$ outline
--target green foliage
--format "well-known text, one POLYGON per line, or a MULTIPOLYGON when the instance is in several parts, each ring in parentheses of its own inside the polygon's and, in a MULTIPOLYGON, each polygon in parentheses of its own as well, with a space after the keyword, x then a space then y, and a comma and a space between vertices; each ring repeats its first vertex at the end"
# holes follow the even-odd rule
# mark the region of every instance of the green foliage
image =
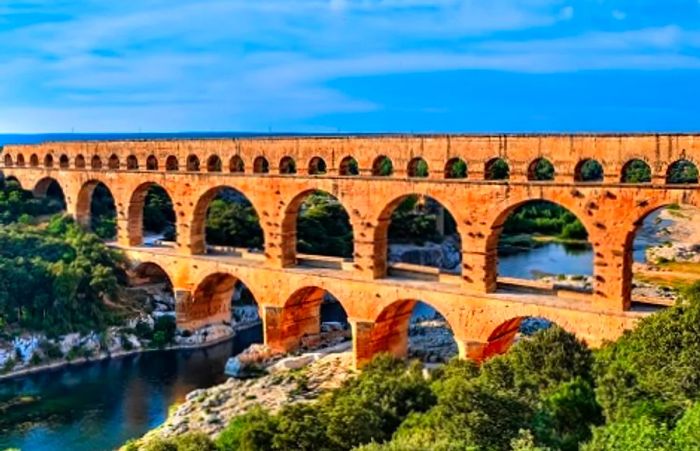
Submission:
POLYGON ((103 239, 112 239, 116 237, 116 208, 113 197, 108 188, 104 184, 100 183, 93 190, 90 209, 91 215, 91 229, 97 236, 103 239))
POLYGON ((554 167, 550 161, 544 158, 540 158, 534 163, 534 167, 532 167, 529 176, 530 180, 541 181, 549 181, 554 179, 554 167))
POLYGON ((467 163, 460 159, 456 159, 450 166, 447 170, 446 177, 449 178, 467 178, 467 163))
POLYGON ((258 216, 251 204, 244 198, 233 199, 220 197, 211 202, 207 215, 206 236, 208 244, 252 248, 260 248, 263 244, 263 237, 258 216))
POLYGON ((0 180, 0 224, 8 224, 20 221, 25 224, 32 222, 32 217, 54 214, 60 212, 64 208, 62 200, 58 200, 54 197, 34 198, 31 192, 22 190, 20 185, 14 180, 0 180))
POLYGON ((589 159, 584 162, 580 166, 577 180, 585 182, 602 181, 604 176, 603 169, 601 165, 598 161, 589 159))
POLYGON ((486 171, 485 178, 488 180, 507 180, 509 177, 509 167, 505 160, 499 158, 490 162, 486 167, 486 171))
POLYGON ((665 424, 657 422, 645 416, 637 417, 613 422, 593 430, 593 439, 583 447, 583 451, 670 451, 676 449, 672 446, 670 433, 665 424))
POLYGON ((176 238, 175 233, 175 225, 176 219, 172 201, 165 190, 160 185, 152 185, 148 191, 145 200, 143 216, 143 224, 144 230, 151 232, 164 234, 164 239, 172 241, 176 238))
POLYGON ((693 184, 698 182, 698 170, 694 163, 687 160, 680 160, 671 165, 669 168, 667 176, 667 183, 674 184, 693 184))
POLYGON ((297 225, 297 250, 302 253, 343 257, 351 257, 353 250, 353 234, 348 215, 341 203, 334 197, 323 192, 316 192, 306 198, 300 207, 297 225))
POLYGON ((115 297, 118 285, 117 274, 121 269, 122 261, 118 254, 108 248, 94 235, 85 232, 68 218, 54 217, 46 228, 13 225, 0 229, 0 318, 4 324, 46 332, 50 335, 78 331, 100 330, 115 320, 103 301, 115 297))
POLYGON ((423 203, 419 203, 420 198, 414 194, 406 197, 393 211, 389 228, 388 235, 391 240, 397 242, 409 242, 421 245, 426 241, 433 240, 438 240, 437 227, 437 213, 436 208, 439 206, 435 203, 430 204, 427 200, 423 203))
POLYGON ((565 208, 553 203, 545 201, 534 201, 528 203, 517 209, 508 217, 504 224, 503 234, 510 235, 536 233, 553 236, 558 236, 568 239, 587 239, 587 232, 584 226, 570 211, 565 208))
POLYGON ((651 181, 651 170, 648 164, 641 160, 636 159, 631 161, 625 165, 623 169, 622 180, 623 183, 646 183, 651 181))

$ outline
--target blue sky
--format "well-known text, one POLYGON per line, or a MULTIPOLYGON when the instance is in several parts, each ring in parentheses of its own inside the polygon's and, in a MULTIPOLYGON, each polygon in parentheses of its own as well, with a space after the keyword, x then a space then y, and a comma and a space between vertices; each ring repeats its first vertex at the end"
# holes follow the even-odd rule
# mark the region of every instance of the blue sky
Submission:
POLYGON ((0 5, 0 133, 57 132, 212 131, 347 132, 689 131, 700 131, 700 0, 597 0, 575 1, 539 0, 371 0, 1 0, 0 5))

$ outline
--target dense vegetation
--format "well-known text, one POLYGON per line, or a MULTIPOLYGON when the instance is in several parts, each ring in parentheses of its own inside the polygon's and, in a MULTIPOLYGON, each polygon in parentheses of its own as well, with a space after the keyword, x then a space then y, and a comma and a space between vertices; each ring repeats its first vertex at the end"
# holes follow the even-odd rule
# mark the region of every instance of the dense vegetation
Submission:
POLYGON ((191 433, 176 439, 156 440, 144 446, 145 450, 338 450, 387 451, 422 450, 569 450, 600 451, 695 450, 700 441, 700 288, 700 282, 688 290, 682 303, 643 320, 638 328, 595 353, 571 334, 555 325, 515 344, 507 354, 491 359, 480 367, 468 361, 454 360, 425 378, 420 365, 404 362, 385 355, 377 357, 358 376, 320 399, 317 403, 288 405, 275 415, 258 408, 233 419, 215 441, 200 433, 191 433))
POLYGON ((34 217, 53 214, 59 212, 64 208, 62 201, 54 197, 48 196, 44 198, 34 198, 31 192, 23 190, 19 184, 13 180, 0 180, 0 224, 9 224, 15 222, 30 223, 34 217))
POLYGON ((551 236, 557 236, 564 239, 587 239, 587 232, 582 223, 568 210, 558 205, 544 201, 534 201, 528 203, 517 209, 509 216, 504 225, 503 233, 507 235, 534 233, 551 236))

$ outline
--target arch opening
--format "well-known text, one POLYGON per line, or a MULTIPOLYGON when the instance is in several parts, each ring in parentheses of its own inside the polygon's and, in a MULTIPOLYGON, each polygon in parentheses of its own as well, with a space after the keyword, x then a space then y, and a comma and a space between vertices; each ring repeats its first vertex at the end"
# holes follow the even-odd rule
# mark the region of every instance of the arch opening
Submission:
POLYGON ((75 167, 79 169, 84 169, 86 166, 86 161, 83 155, 77 155, 75 159, 75 167))
POLYGON ((538 158, 531 163, 528 168, 528 180, 533 181, 550 181, 554 180, 555 172, 554 167, 548 159, 544 158, 538 158))
POLYGON ((130 170, 138 170, 139 168, 138 160, 136 156, 134 155, 129 155, 127 158, 127 169, 130 170))
POLYGON ((203 336, 205 340, 209 337, 219 339, 223 336, 241 333, 245 335, 244 339, 250 343, 261 343, 263 335, 262 328, 261 313, 256 298, 246 284, 238 278, 228 273, 215 273, 207 276, 196 286, 191 300, 180 305, 177 311, 178 316, 177 320, 179 328, 188 331, 183 335, 188 336, 195 331, 195 335, 203 336))
POLYGON ((115 154, 113 154, 109 157, 108 162, 108 168, 114 170, 118 170, 120 167, 120 162, 118 156, 115 154))
POLYGON ((12 157, 10 154, 5 154, 4 159, 4 164, 6 167, 10 167, 13 166, 13 162, 12 157))
POLYGON ((582 159, 576 166, 574 176, 575 182, 602 182, 604 178, 604 173, 602 165, 597 160, 591 159, 582 159))
POLYGON ((377 318, 371 332, 370 349, 370 356, 383 352, 402 358, 408 357, 418 359, 426 363, 443 363, 458 355, 458 346, 450 324, 440 312, 432 305, 423 301, 412 299, 405 299, 396 301, 384 308, 377 318))
POLYGON ((651 168, 645 161, 638 159, 634 159, 627 162, 622 168, 621 181, 623 183, 647 183, 651 182, 651 168))
MULTIPOLYGON (((337 198, 324 191, 306 191, 296 196, 289 204, 286 210, 282 229, 285 236, 295 244, 295 248, 289 248, 284 257, 285 261, 298 261, 296 253, 334 257, 339 257, 350 260, 353 253, 353 231, 347 211, 337 198)), ((305 260, 300 263, 315 264, 315 262, 305 260)), ((342 263, 337 261, 338 269, 342 269, 342 263)))
POLYGON ((698 170, 696 165, 690 161, 685 159, 681 159, 671 164, 668 169, 666 179, 666 184, 698 184, 698 170))
POLYGON ((444 205, 432 197, 412 194, 397 198, 386 207, 380 218, 380 223, 377 228, 378 242, 387 242, 387 261, 389 265, 389 275, 426 280, 437 280, 440 273, 460 274, 461 268, 461 240, 454 217, 444 205))
POLYGON ((179 163, 177 157, 171 155, 167 157, 166 162, 166 171, 178 171, 179 169, 179 163))
POLYGON ((187 157, 186 164, 186 170, 189 172, 196 172, 200 171, 200 163, 199 159, 196 155, 192 154, 187 157))
POLYGON ((267 159, 265 157, 259 156, 254 161, 254 173, 262 174, 265 173, 269 173, 269 163, 267 159))
POLYGON ((92 157, 91 162, 91 168, 94 170, 98 170, 102 169, 102 162, 99 156, 96 155, 92 157))
POLYGON ((500 158, 493 158, 486 163, 484 176, 485 180, 509 180, 510 170, 508 163, 504 159, 500 158))
POLYGON ((499 278, 500 287, 508 289, 525 286, 530 289, 548 292, 565 291, 591 293, 593 288, 593 251, 586 228, 576 215, 561 205, 549 201, 533 200, 513 205, 501 214, 492 228, 492 233, 487 242, 487 253, 496 255, 491 269, 499 278), (536 281, 535 283, 520 282, 525 280, 536 281))
POLYGON ((309 164, 308 171, 309 175, 317 175, 326 174, 327 170, 326 162, 320 157, 317 156, 312 158, 309 164))
POLYGON ((39 165, 39 159, 37 155, 36 154, 32 154, 30 157, 30 166, 33 167, 38 167, 39 165))
MULTIPOLYGON (((153 155, 149 155, 146 162, 146 169, 150 171, 157 171, 158 169, 158 162, 157 158, 153 155)), ((177 167, 177 162, 176 165, 177 167)))
POLYGON ((359 175, 359 165, 353 156, 348 156, 342 159, 339 166, 339 174, 342 176, 354 176, 359 175))
POLYGON ((467 178, 468 170, 466 162, 460 158, 456 157, 449 160, 446 164, 444 174, 445 178, 450 179, 460 179, 467 178))
POLYGON ((352 335, 349 325, 347 313, 341 302, 328 291, 320 287, 312 286, 296 290, 285 303, 278 324, 270 324, 266 332, 268 337, 268 344, 274 348, 289 351, 299 349, 310 350, 346 342, 349 349, 352 335))
POLYGON ((104 183, 93 180, 84 184, 79 192, 76 213, 77 220, 82 225, 89 228, 98 236, 103 239, 110 240, 116 238, 117 228, 116 206, 114 198, 108 187, 104 183))
MULTIPOLYGON (((130 293, 130 298, 139 303, 140 309, 152 312, 158 312, 158 317, 169 317, 176 318, 176 306, 175 295, 172 280, 166 271, 158 264, 151 262, 142 262, 128 273, 128 290, 130 293)), ((166 342, 175 338, 174 335, 173 337, 165 337, 166 342)))
POLYGON ((279 166, 279 174, 294 174, 297 172, 295 160, 291 156, 286 156, 281 159, 279 166))
POLYGON ((245 165, 243 160, 239 155, 235 155, 230 158, 229 165, 229 171, 232 173, 244 173, 245 171, 245 165))
POLYGON ((217 155, 212 155, 208 158, 207 163, 207 171, 210 172, 222 172, 222 167, 223 167, 221 158, 217 155))
POLYGON ((429 176, 429 168, 427 163, 422 157, 417 157, 412 159, 409 163, 407 172, 409 177, 420 178, 425 178, 429 176))
POLYGON ((33 192, 34 196, 41 199, 44 203, 43 209, 47 211, 51 214, 60 212, 66 210, 66 199, 62 188, 56 179, 49 177, 47 177, 40 180, 36 185, 33 192))
POLYGON ((59 167, 62 169, 68 169, 70 165, 69 161, 69 157, 66 155, 64 154, 59 157, 59 167))
POLYGON ((378 176, 387 177, 393 175, 393 164, 390 158, 386 156, 382 155, 375 159, 372 168, 372 176, 378 176))
POLYGON ((498 355, 504 354, 519 340, 526 339, 540 331, 551 327, 556 324, 544 317, 526 316, 521 316, 509 319, 501 323, 492 331, 482 349, 476 355, 470 356, 478 361, 482 361, 498 355))
POLYGON ((240 254, 244 251, 249 252, 260 253, 264 247, 264 237, 259 217, 250 200, 241 192, 231 187, 221 186, 208 190, 198 201, 195 207, 194 218, 191 230, 192 252, 196 254, 206 253, 219 254, 240 254))
POLYGON ((51 154, 47 154, 44 159, 44 167, 48 168, 52 168, 54 160, 52 155, 51 154))
POLYGON ((20 167, 24 167, 25 166, 25 162, 24 155, 22 154, 18 154, 16 157, 16 165, 20 167))
POLYGON ((132 195, 129 204, 128 217, 129 241, 132 246, 142 245, 172 247, 176 239, 176 215, 171 197, 162 186, 150 181, 139 186, 132 195))

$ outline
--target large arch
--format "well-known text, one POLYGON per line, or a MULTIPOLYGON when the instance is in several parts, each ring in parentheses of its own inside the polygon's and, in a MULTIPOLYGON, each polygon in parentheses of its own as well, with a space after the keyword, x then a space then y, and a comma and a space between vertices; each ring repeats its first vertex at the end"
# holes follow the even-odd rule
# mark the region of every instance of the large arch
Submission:
POLYGON ((64 192, 58 180, 51 177, 44 177, 37 182, 32 192, 35 197, 48 199, 56 202, 57 208, 60 210, 66 210, 66 200, 64 192))
POLYGON ((400 358, 405 358, 411 356, 434 363, 446 360, 458 354, 458 345, 455 339, 455 330, 443 314, 431 304, 415 299, 401 299, 393 302, 383 308, 375 320, 371 330, 369 343, 364 345, 370 349, 362 349, 357 353, 364 357, 370 357, 380 353, 388 353, 400 358), (452 336, 452 343, 448 344, 450 349, 439 358, 434 358, 434 353, 429 350, 423 349, 412 350, 410 340, 411 327, 422 327, 416 319, 417 314, 421 314, 417 310, 422 307, 430 309, 436 313, 435 320, 443 323, 441 327, 447 329, 452 336))
MULTIPOLYGON (((246 235, 241 237, 229 236, 225 232, 220 236, 216 236, 213 244, 228 247, 239 247, 259 249, 264 247, 264 232, 258 211, 248 196, 237 188, 229 185, 221 185, 209 189, 200 196, 194 208, 192 223, 190 229, 190 250, 192 254, 203 254, 207 252, 207 222, 211 213, 210 208, 218 196, 228 193, 234 203, 238 203, 241 207, 230 213, 236 220, 244 221, 243 225, 247 226, 246 235), (241 214, 240 209, 244 209, 246 214, 241 214), (252 218, 256 224, 250 223, 252 218)), ((226 209, 226 205, 218 205, 222 210, 226 209)))
POLYGON ((492 357, 506 353, 516 342, 520 336, 527 336, 532 335, 538 331, 548 328, 555 324, 554 322, 542 317, 522 316, 516 316, 502 322, 494 328, 481 348, 477 355, 470 356, 478 361, 482 361, 492 357))
POLYGON ((282 223, 282 233, 287 243, 283 249, 283 261, 287 264, 295 264, 297 252, 309 253, 329 256, 351 258, 353 251, 353 229, 347 209, 338 198, 324 191, 314 190, 305 190, 296 194, 287 205, 282 223))
MULTIPOLYGON (((546 236, 558 233, 560 238, 568 240, 573 246, 590 246, 591 250, 587 254, 583 262, 573 262, 570 266, 577 268, 584 266, 587 270, 582 273, 578 271, 572 274, 579 277, 572 278, 571 283, 578 281, 581 276, 593 276, 593 256, 595 252, 594 244, 589 241, 589 232, 594 229, 589 217, 583 214, 573 205, 564 204, 556 200, 543 198, 539 199, 527 199, 514 202, 501 209, 493 218, 490 233, 485 242, 486 265, 485 269, 486 287, 487 291, 495 291, 497 278, 501 272, 509 272, 504 268, 500 268, 499 247, 505 229, 515 239, 511 246, 520 247, 526 245, 537 251, 537 241, 530 238, 526 241, 520 240, 519 235, 536 235, 540 232, 546 236), (553 217, 551 222, 536 220, 541 216, 548 218, 553 217), (538 210, 548 210, 540 214, 538 210), (557 219, 552 215, 560 215, 557 219), (583 245, 584 239, 587 244, 583 245)), ((526 275, 521 272, 526 271, 530 274, 530 267, 515 261, 514 266, 517 271, 508 275, 510 279, 526 279, 538 276, 537 274, 526 275)), ((559 262, 556 270, 567 272, 567 266, 559 262)), ((555 246, 567 246, 567 243, 554 243, 555 246)), ((549 274, 553 277, 559 276, 559 272, 549 274)), ((588 280, 580 280, 585 285, 589 284, 588 280)), ((551 245, 545 242, 545 246, 551 245)))
POLYGON ((378 271, 380 276, 388 273, 389 263, 403 263, 402 267, 391 270, 398 276, 421 279, 439 278, 438 272, 451 272, 457 275, 460 271, 462 235, 451 206, 434 197, 416 193, 408 193, 396 197, 385 206, 379 215, 374 232, 374 241, 377 245, 374 250, 375 268, 383 268, 385 271, 378 271), (423 261, 421 249, 426 246, 430 247, 441 256, 431 261, 423 261), (436 272, 417 268, 422 266, 436 268, 436 272))
POLYGON ((117 230, 116 211, 116 203, 111 191, 107 185, 102 181, 93 179, 86 182, 82 185, 78 194, 76 206, 76 218, 79 224, 90 229, 102 238, 108 239, 112 239, 116 237, 117 230))
POLYGON ((148 244, 153 245, 163 241, 170 241, 175 237, 176 225, 176 217, 171 196, 164 187, 154 182, 148 181, 138 186, 131 195, 127 211, 127 218, 129 241, 130 246, 144 245, 144 231, 161 234, 162 240, 150 240, 148 244), (161 226, 155 223, 150 228, 144 211, 148 208, 152 209, 150 222, 167 222, 161 226), (163 217, 154 218, 156 214, 163 217), (154 196, 159 197, 154 200, 154 196))
POLYGON ((347 311, 340 300, 327 290, 317 286, 309 286, 298 289, 287 298, 276 321, 269 322, 266 326, 266 343, 275 349, 290 351, 300 348, 308 348, 312 349, 327 341, 334 341, 348 338, 349 330, 347 323, 347 311), (343 329, 332 328, 326 331, 321 330, 325 319, 330 319, 334 323, 339 323, 343 325, 343 329), (338 308, 333 311, 328 309, 324 312, 323 305, 331 302, 338 308), (329 313, 334 315, 328 318, 329 313))
MULTIPOLYGON (((128 280, 130 289, 135 290, 139 290, 145 297, 149 304, 147 308, 166 314, 175 314, 175 292, 173 282, 173 276, 162 266, 157 263, 149 261, 140 262, 132 269, 128 273, 128 280)), ((137 298, 142 299, 142 295, 137 298)))

